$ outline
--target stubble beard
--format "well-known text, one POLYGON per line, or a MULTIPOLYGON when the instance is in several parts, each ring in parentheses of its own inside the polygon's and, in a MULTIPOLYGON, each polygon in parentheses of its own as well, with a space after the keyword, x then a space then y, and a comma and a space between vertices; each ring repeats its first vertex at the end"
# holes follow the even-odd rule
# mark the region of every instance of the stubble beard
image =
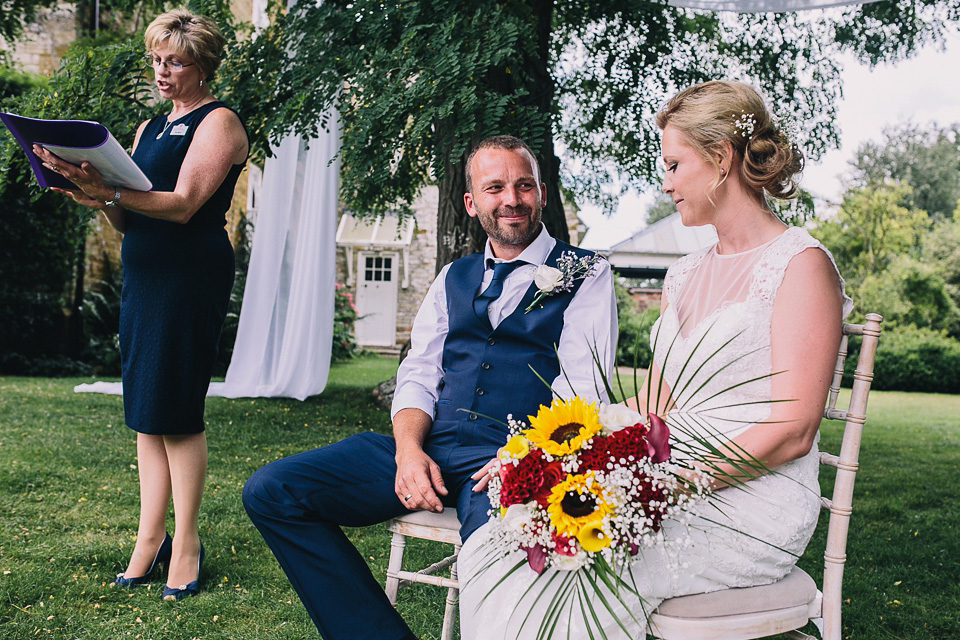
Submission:
POLYGON ((542 214, 542 208, 539 204, 533 207, 525 205, 514 207, 502 207, 491 213, 478 216, 482 227, 492 242, 504 246, 519 246, 526 247, 536 238, 540 230, 542 214), (518 227, 499 223, 499 217, 508 217, 517 213, 527 216, 528 224, 524 226, 518 227))

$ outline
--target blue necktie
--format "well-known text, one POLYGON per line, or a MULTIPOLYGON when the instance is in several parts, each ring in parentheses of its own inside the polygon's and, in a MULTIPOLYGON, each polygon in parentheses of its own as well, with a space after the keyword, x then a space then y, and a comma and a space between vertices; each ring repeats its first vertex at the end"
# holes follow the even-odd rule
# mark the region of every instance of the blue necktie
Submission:
MULTIPOLYGON (((516 260, 511 262, 505 262, 493 263, 493 277, 488 287, 473 300, 473 305, 476 315, 481 318, 486 318, 489 305, 492 301, 500 296, 503 290, 503 282, 510 273, 517 268, 528 263, 520 260, 516 260)), ((488 259, 488 264, 493 260, 488 259)))

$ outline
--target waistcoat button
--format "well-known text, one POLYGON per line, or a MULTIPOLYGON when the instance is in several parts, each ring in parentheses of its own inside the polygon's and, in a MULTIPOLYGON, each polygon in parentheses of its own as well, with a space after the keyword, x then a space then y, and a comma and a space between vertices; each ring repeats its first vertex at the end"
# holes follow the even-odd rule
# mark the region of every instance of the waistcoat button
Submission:
POLYGON ((474 421, 478 419, 478 415, 474 413, 470 413, 469 415, 469 419, 474 421))
POLYGON ((491 346, 492 346, 496 344, 496 340, 492 338, 488 339, 487 344, 491 346))
POLYGON ((489 370, 491 367, 491 365, 489 363, 485 362, 481 364, 481 368, 485 370, 489 370))
POLYGON ((478 394, 476 395, 481 395, 481 396, 485 394, 485 390, 481 388, 477 388, 476 393, 478 394))

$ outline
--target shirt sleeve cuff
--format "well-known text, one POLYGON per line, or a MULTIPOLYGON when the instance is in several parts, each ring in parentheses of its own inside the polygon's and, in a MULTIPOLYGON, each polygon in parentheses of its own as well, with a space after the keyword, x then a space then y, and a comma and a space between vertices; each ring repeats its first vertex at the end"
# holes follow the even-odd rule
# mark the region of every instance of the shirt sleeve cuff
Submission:
POLYGON ((391 421, 399 410, 410 408, 414 408, 422 410, 429 416, 434 417, 435 405, 435 400, 432 394, 423 386, 414 382, 408 382, 402 386, 398 387, 395 391, 391 409, 391 421))

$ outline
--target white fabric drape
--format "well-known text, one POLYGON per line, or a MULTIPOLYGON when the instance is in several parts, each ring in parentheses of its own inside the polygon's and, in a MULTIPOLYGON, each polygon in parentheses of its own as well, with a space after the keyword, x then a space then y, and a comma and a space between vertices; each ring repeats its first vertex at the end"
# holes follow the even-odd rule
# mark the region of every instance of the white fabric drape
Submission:
POLYGON ((334 159, 339 148, 339 135, 336 118, 330 118, 331 131, 308 143, 298 137, 287 137, 265 165, 256 226, 234 353, 224 383, 212 383, 208 394, 229 397, 283 396, 301 399, 320 393, 325 387, 330 365, 335 277, 335 240, 339 186, 339 162, 334 159))
MULTIPOLYGON (((211 383, 208 395, 231 397, 290 397, 302 400, 324 390, 328 376, 331 351, 335 281, 335 240, 339 186, 339 160, 332 161, 339 149, 339 122, 334 114, 329 120, 330 130, 308 144, 301 138, 292 136, 285 138, 273 157, 266 161, 243 303, 233 355, 224 383, 211 383)), ((123 394, 120 382, 97 382, 76 386, 74 391, 123 394)))

